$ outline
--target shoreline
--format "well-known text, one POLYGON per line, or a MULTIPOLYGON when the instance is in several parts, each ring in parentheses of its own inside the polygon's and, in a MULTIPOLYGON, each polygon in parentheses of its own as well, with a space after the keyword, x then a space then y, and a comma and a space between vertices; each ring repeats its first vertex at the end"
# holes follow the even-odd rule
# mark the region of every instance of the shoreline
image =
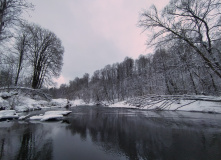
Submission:
MULTIPOLYGON (((150 111, 178 111, 193 112, 202 113, 217 114, 221 114, 221 97, 210 96, 196 95, 149 95, 131 98, 127 100, 118 102, 112 103, 106 101, 102 101, 98 103, 92 102, 86 103, 81 99, 72 100, 62 99, 53 99, 50 101, 40 100, 36 100, 21 94, 19 95, 14 95, 6 99, 0 96, 0 107, 7 111, 14 110, 16 114, 18 113, 29 112, 37 110, 51 109, 50 110, 67 107, 67 103, 70 108, 78 106, 85 106, 83 105, 91 106, 95 106, 96 104, 100 104, 100 106, 111 108, 122 108, 143 110, 150 111), (11 102, 14 102, 13 107, 11 106, 11 102)), ((0 114, 0 120, 3 115, 0 114)), ((10 116, 13 116, 12 111, 10 116)))

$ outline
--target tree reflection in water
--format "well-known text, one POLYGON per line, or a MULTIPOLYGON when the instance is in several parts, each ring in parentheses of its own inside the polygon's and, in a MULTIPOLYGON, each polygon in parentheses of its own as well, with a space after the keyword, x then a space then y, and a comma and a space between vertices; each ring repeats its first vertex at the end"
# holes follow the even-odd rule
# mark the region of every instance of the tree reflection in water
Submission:
POLYGON ((94 144, 102 147, 105 152, 124 154, 126 159, 136 160, 137 159, 171 159, 169 160, 178 159, 202 159, 200 160, 209 159, 221 159, 221 151, 219 150, 221 147, 221 134, 219 129, 221 121, 220 120, 218 126, 214 125, 209 118, 207 123, 203 120, 194 119, 195 116, 202 113, 191 113, 193 117, 185 118, 177 118, 178 117, 182 117, 182 115, 177 115, 176 118, 166 116, 162 112, 156 113, 159 116, 154 115, 149 117, 144 114, 146 111, 137 112, 132 110, 128 111, 120 109, 113 109, 115 110, 100 108, 92 108, 90 109, 84 110, 84 113, 80 112, 73 115, 70 120, 71 124, 65 128, 71 131, 73 135, 80 134, 83 140, 85 140, 86 135, 90 136, 94 144))
POLYGON ((65 120, 68 124, 57 122, 51 123, 43 122, 45 123, 16 122, 0 122, 0 159, 7 160, 16 159, 21 160, 42 159, 69 160, 76 159, 85 160, 89 159, 104 160, 123 160, 127 159, 134 160, 142 159, 153 160, 157 159, 184 160, 199 159, 204 160, 208 159, 221 160, 221 134, 220 130, 221 126, 221 119, 220 115, 216 115, 197 113, 165 112, 155 112, 116 108, 94 107, 88 107, 76 107, 72 109, 73 112, 65 120))
POLYGON ((0 129, 1 140, 0 144, 1 146, 0 150, 1 156, 0 154, 0 159, 11 160, 9 159, 24 160, 46 159, 48 160, 52 159, 52 139, 51 139, 46 135, 51 132, 49 132, 44 128, 43 124, 20 123, 18 122, 4 122, 6 123, 10 123, 12 124, 9 129, 6 125, 6 127, 0 129))

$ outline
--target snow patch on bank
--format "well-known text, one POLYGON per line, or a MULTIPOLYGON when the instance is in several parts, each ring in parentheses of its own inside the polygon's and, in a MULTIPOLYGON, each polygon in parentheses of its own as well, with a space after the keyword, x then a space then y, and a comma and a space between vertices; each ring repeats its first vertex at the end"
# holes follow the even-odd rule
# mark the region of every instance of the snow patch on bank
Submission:
POLYGON ((42 108, 44 106, 48 105, 48 102, 44 100, 35 100, 26 95, 24 95, 12 92, 8 93, 6 92, 1 92, 0 95, 0 110, 15 110, 17 112, 25 112, 34 110, 38 110, 42 108))
POLYGON ((66 107, 67 103, 70 102, 68 103, 72 106, 71 107, 83 105, 93 105, 92 103, 86 104, 82 99, 78 99, 72 100, 63 99, 59 98, 61 99, 52 99, 50 103, 49 101, 49 105, 59 107, 66 107))
POLYGON ((29 118, 30 120, 45 121, 53 120, 58 121, 63 119, 63 115, 39 115, 37 116, 33 116, 29 118))
POLYGON ((71 100, 70 102, 72 105, 73 106, 88 105, 94 105, 91 103, 86 104, 82 99, 75 99, 77 100, 71 100))
POLYGON ((43 100, 35 100, 28 97, 23 96, 19 96, 17 99, 17 103, 15 103, 14 109, 18 112, 25 112, 29 111, 38 110, 42 108, 43 106, 47 105, 48 102, 43 100))
POLYGON ((67 104, 67 99, 63 99, 59 98, 61 99, 52 99, 49 103, 50 106, 63 107, 65 107, 67 104))
POLYGON ((65 116, 71 113, 73 111, 48 111, 44 113, 46 114, 44 115, 64 115, 65 116))
POLYGON ((73 111, 48 111, 47 113, 46 111, 44 115, 40 114, 42 115, 39 115, 33 116, 29 118, 30 120, 45 121, 53 120, 58 121, 63 119, 63 117, 71 113, 73 111))
POLYGON ((18 117, 18 116, 15 110, 2 110, 4 111, 0 111, 0 120, 11 119, 17 119, 18 117))
MULTIPOLYGON (((127 100, 128 101, 123 101, 117 102, 113 104, 109 104, 108 102, 103 102, 98 104, 111 107, 116 107, 133 108, 149 110, 155 110, 178 111, 193 111, 198 112, 221 113, 221 97, 210 96, 190 95, 147 95, 145 96, 132 98, 127 100)), ((20 94, 20 95, 13 93, 8 93, 2 92, 4 93, 0 93, 0 109, 9 110, 14 110, 17 112, 23 112, 41 109, 48 108, 52 109, 55 108, 62 108, 67 106, 72 107, 84 105, 95 105, 95 103, 91 103, 87 104, 81 99, 72 100, 62 99, 53 99, 50 101, 40 100, 36 100, 24 95, 20 94)), ((45 115, 61 115, 70 114, 67 112, 62 114, 54 111, 50 113, 46 112, 45 115)), ((38 116, 30 118, 32 119, 36 119, 40 120, 44 118, 42 114, 38 116)), ((12 116, 12 113, 7 112, 9 113, 4 115, 12 116)), ((49 117, 44 119, 52 119, 51 116, 49 117)), ((25 119, 28 117, 21 117, 21 119, 25 119)), ((57 116, 58 119, 62 117, 57 116)), ((18 117, 15 114, 14 117, 18 117)), ((2 113, 1 115, 3 115, 3 111, 2 113)))
POLYGON ((108 105, 110 106, 108 107, 118 107, 133 108, 149 110, 157 110, 176 111, 185 111, 196 112, 215 113, 221 113, 221 104, 220 97, 215 97, 210 96, 209 98, 208 97, 204 100, 179 100, 175 101, 171 100, 156 100, 158 101, 150 100, 146 100, 141 98, 140 100, 136 101, 136 103, 132 103, 131 100, 127 101, 123 101, 108 105), (210 97, 212 98, 210 99, 209 99, 210 97))
POLYGON ((83 100, 79 99, 74 100, 60 99, 52 99, 51 101, 41 100, 36 100, 26 95, 21 94, 17 94, 13 92, 12 93, 4 92, 0 92, 0 110, 14 110, 17 112, 26 112, 36 110, 52 108, 56 107, 57 108, 72 107, 82 105, 93 105, 91 104, 86 104, 83 100))

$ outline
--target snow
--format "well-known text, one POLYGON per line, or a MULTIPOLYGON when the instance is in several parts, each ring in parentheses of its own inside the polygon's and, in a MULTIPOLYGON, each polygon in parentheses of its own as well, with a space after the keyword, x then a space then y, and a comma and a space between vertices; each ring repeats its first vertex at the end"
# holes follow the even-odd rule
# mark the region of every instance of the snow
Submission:
POLYGON ((63 119, 63 115, 58 115, 54 114, 56 115, 51 114, 49 115, 44 115, 42 119, 40 120, 42 121, 55 120, 62 120, 63 119))
MULTIPOLYGON (((49 101, 49 105, 51 106, 60 107, 58 108, 66 107, 68 101, 67 99, 63 99, 59 98, 61 99, 52 99, 50 103, 49 101)), ((71 106, 71 107, 85 105, 94 105, 91 103, 88 104, 86 103, 81 99, 76 99, 74 100, 69 100, 69 102, 71 106)))
POLYGON ((37 116, 33 116, 28 119, 32 120, 40 120, 45 116, 41 115, 35 115, 37 116))
POLYGON ((71 113, 73 111, 48 111, 44 113, 46 114, 44 115, 64 115, 65 116, 71 113))
POLYGON ((0 97, 4 98, 11 97, 13 94, 13 92, 7 93, 9 92, 1 92, 0 95, 0 97))
POLYGON ((40 121, 38 120, 42 121, 55 120, 62 120, 63 119, 63 115, 58 115, 54 114, 56 115, 50 114, 48 115, 41 115, 33 116, 28 119, 33 120, 37 120, 40 121))
MULTIPOLYGON (((157 110, 176 111, 185 111, 196 112, 215 113, 221 113, 221 102, 219 97, 212 97, 211 95, 211 98, 207 96, 204 100, 182 100, 175 102, 170 101, 166 100, 163 100, 157 103, 158 102, 152 103, 155 101, 149 102, 151 101, 146 100, 146 103, 144 99, 140 99, 140 103, 138 100, 138 104, 141 104, 141 102, 145 104, 146 104, 146 105, 138 107, 134 104, 131 104, 133 103, 127 101, 123 101, 108 105, 110 106, 108 107, 118 107, 133 108, 149 110, 157 110), (211 101, 206 101, 208 100, 213 100, 211 101)), ((201 96, 200 96, 201 98, 203 97, 201 96)))
POLYGON ((5 119, 17 119, 18 117, 18 116, 15 110, 2 110, 4 111, 0 111, 0 120, 5 119))
POLYGON ((1 109, 10 108, 10 103, 9 105, 8 101, 4 100, 1 96, 0 99, 0 107, 1 109))
MULTIPOLYGON (((131 98, 126 101, 117 102, 113 104, 109 104, 109 107, 116 107, 133 108, 149 110, 155 110, 178 111, 188 111, 216 113, 221 113, 221 97, 210 96, 196 95, 168 96, 170 95, 147 95, 147 96, 131 98), (179 97, 181 98, 175 101, 173 98, 177 99, 175 98, 179 97), (168 97, 172 98, 171 100, 168 100, 168 97)), ((62 107, 62 108, 66 106, 68 101, 67 99, 53 99, 49 102, 44 100, 37 100, 33 99, 28 96, 20 94, 19 95, 15 93, 0 92, 0 109, 5 109, 6 112, 2 111, 1 112, 0 116, 4 118, 5 117, 18 118, 15 112, 23 112, 42 109, 49 108, 51 109, 55 107, 62 107), (14 111, 6 111, 13 108, 14 111), (8 98, 1 98, 6 97, 8 98)), ((53 116, 48 116, 53 115, 59 119, 62 116, 68 115, 71 111, 47 111, 44 115, 32 116, 29 120, 53 119, 53 116)), ((81 99, 74 100, 70 100, 71 107, 83 105, 95 105, 92 103, 87 104, 81 99)), ((21 120, 28 118, 26 117, 20 117, 21 120)), ((108 102, 101 102, 101 104, 108 104, 108 102)))
MULTIPOLYGON (((65 107, 67 104, 67 99, 53 99, 50 101, 49 102, 44 100, 37 100, 33 99, 28 96, 20 94, 18 95, 13 94, 15 93, 0 92, 0 109, 8 110, 11 109, 16 110, 16 112, 26 112, 30 111, 43 109, 57 107, 62 108, 60 107, 65 107), (1 97, 1 96, 8 97, 5 99, 1 97)), ((75 103, 77 104, 81 103, 76 101, 75 103)))
POLYGON ((59 98, 61 99, 52 99, 50 103, 49 101, 49 105, 52 106, 61 107, 65 107, 67 103, 67 99, 63 99, 59 98))
MULTIPOLYGON (((53 99, 50 101, 40 100, 36 100, 27 95, 19 94, 12 92, 0 92, 0 110, 2 109, 7 110, 12 109, 17 111, 15 112, 26 112, 35 110, 46 109, 55 107, 59 108, 63 108, 67 106, 68 100, 66 99, 53 99), (6 97, 7 98, 2 98, 2 97, 6 97)), ((69 100, 69 103, 71 107, 82 105, 93 105, 92 103, 90 104, 86 104, 83 100, 79 99, 75 99, 77 100, 69 100)))
POLYGON ((55 120, 62 120, 63 118, 63 116, 65 116, 71 113, 73 111, 48 111, 44 113, 46 114, 42 115, 43 114, 39 115, 33 116, 28 119, 32 120, 38 120, 42 121, 55 120))
POLYGON ((37 110, 41 109, 41 107, 48 104, 48 102, 47 101, 39 100, 39 101, 32 99, 28 97, 23 96, 19 96, 17 105, 15 106, 15 110, 18 112, 23 112, 28 111, 37 110))
POLYGON ((29 115, 30 117, 29 113, 28 115, 22 116, 19 117, 19 120, 25 120, 29 115))
POLYGON ((12 109, 16 110, 18 112, 25 112, 34 110, 38 110, 42 108, 41 107, 48 105, 48 102, 46 101, 40 100, 38 101, 31 98, 27 96, 23 95, 18 95, 12 92, 12 93, 10 93, 4 92, 0 93, 0 109, 6 109, 4 110, 12 109), (2 96, 4 97, 8 97, 6 98, 2 98, 2 96))
POLYGON ((81 99, 75 99, 77 100, 71 100, 70 102, 72 105, 73 106, 88 105, 94 105, 90 103, 91 104, 87 104, 81 99))

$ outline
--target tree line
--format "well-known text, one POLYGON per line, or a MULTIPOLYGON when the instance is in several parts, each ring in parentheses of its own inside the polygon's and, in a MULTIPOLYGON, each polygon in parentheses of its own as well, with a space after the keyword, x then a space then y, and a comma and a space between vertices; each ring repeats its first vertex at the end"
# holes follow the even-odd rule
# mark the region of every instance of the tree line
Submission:
POLYGON ((221 91, 221 33, 221 3, 217 0, 171 0, 169 4, 160 12, 154 5, 149 10, 145 10, 141 13, 138 25, 146 31, 147 30, 152 32, 151 36, 148 40, 147 45, 155 47, 154 54, 142 55, 136 60, 126 57, 123 62, 108 65, 102 69, 95 71, 91 77, 87 73, 81 78, 78 77, 66 84, 62 84, 59 89, 52 88, 48 91, 55 97, 59 97, 72 99, 80 98, 87 102, 91 101, 96 102, 106 101, 111 102, 127 99, 133 97, 151 94, 167 94, 171 95, 175 94, 214 95, 220 95, 221 91))
POLYGON ((23 0, 0 0, 0 87, 8 87, 15 86, 22 87, 30 87, 34 89, 38 89, 48 85, 53 85, 52 77, 58 77, 61 71, 61 68, 63 64, 63 57, 64 49, 62 45, 61 40, 52 32, 38 25, 33 23, 29 23, 22 18, 23 13, 33 9, 35 7, 27 1, 23 0))
POLYGON ((180 95, 184 94, 195 95, 220 95, 221 91, 221 79, 208 67, 206 63, 202 63, 202 58, 189 47, 178 43, 177 44, 167 49, 163 48, 157 49, 154 54, 142 55, 136 60, 126 57, 123 62, 105 66, 103 69, 95 71, 91 77, 87 73, 81 78, 77 77, 73 80, 69 81, 69 84, 63 84, 58 88, 51 88, 48 90, 55 98, 82 99, 86 102, 94 101, 95 102, 107 101, 111 103, 117 101, 125 100, 129 98, 134 97, 152 94, 180 95))

